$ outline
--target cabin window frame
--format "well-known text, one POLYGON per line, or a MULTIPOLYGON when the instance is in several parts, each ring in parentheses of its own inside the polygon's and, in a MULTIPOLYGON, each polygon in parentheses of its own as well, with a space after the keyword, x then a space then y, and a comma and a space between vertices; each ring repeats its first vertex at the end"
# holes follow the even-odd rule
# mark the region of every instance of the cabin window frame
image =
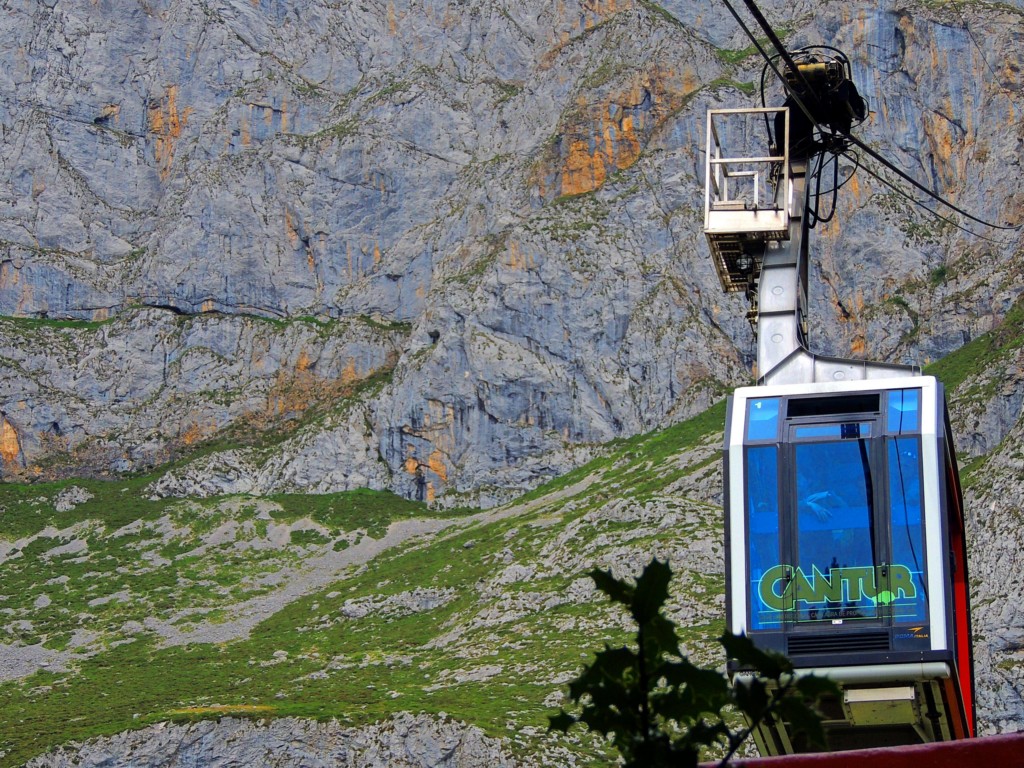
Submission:
MULTIPOLYGON (((823 627, 891 627, 911 623, 927 625, 930 620, 927 589, 929 566, 927 554, 927 523, 924 499, 924 454, 922 442, 923 394, 920 386, 901 389, 828 394, 777 396, 747 399, 743 425, 743 516, 747 538, 744 555, 747 587, 745 624, 750 632, 822 631, 823 627), (787 582, 803 575, 792 572, 799 556, 799 519, 796 457, 799 446, 838 444, 852 440, 864 440, 873 512, 868 511, 875 572, 871 580, 873 617, 854 616, 855 608, 848 606, 849 616, 833 609, 800 621, 800 601, 791 599, 795 590, 787 590, 787 582), (775 582, 772 595, 788 597, 774 622, 758 596, 768 560, 755 553, 757 532, 764 529, 764 520, 754 523, 755 508, 751 490, 755 481, 763 483, 763 465, 760 479, 756 480, 754 470, 761 460, 751 461, 754 455, 768 456, 768 449, 774 449, 778 565, 790 569, 784 580, 775 582), (908 578, 905 563, 895 563, 897 547, 893 505, 908 501, 906 474, 897 492, 892 479, 891 452, 914 446, 905 455, 914 458, 913 472, 916 476, 916 533, 906 512, 903 516, 916 558, 908 578), (754 408, 764 408, 767 402, 775 409, 774 432, 765 428, 765 418, 753 419, 754 408), (835 434, 837 424, 863 424, 857 435, 835 434), (898 589, 909 578, 916 589, 912 603, 900 602, 908 593, 898 589), (841 410, 844 403, 867 405, 870 410, 841 410), (889 588, 895 588, 896 601, 875 599, 880 595, 893 594, 889 588), (900 615, 909 605, 914 609, 910 615, 900 615), (898 395, 902 407, 893 406, 898 395)), ((842 586, 844 597, 852 591, 848 580, 842 586)), ((833 587, 837 574, 831 573, 830 580, 821 583, 833 587)))

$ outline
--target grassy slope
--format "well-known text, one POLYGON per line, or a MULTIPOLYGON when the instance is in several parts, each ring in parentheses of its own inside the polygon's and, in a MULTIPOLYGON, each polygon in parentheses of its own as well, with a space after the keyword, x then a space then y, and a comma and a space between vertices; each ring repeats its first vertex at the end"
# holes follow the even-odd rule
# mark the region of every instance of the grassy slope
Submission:
MULTIPOLYGON (((434 514, 419 505, 375 492, 261 499, 234 497, 201 501, 150 500, 144 490, 153 477, 114 482, 74 481, 94 497, 66 512, 56 512, 53 501, 71 483, 0 486, 1 542, 21 541, 20 554, 8 553, 3 569, 1 642, 62 650, 81 642, 66 671, 42 671, 0 686, 0 766, 16 765, 55 744, 157 722, 212 717, 226 712, 262 716, 334 717, 347 724, 370 723, 398 710, 449 714, 513 739, 512 746, 530 754, 551 745, 544 720, 568 679, 600 641, 622 639, 624 622, 589 591, 585 572, 595 565, 635 569, 654 552, 672 557, 677 573, 675 609, 688 644, 700 656, 719 628, 721 605, 721 522, 716 506, 692 499, 714 482, 723 403, 688 422, 609 446, 607 454, 529 494, 502 511, 465 516, 445 532, 387 552, 362 567, 338 574, 334 582, 287 604, 242 639, 168 647, 143 623, 148 615, 183 626, 227 620, 238 601, 274 591, 274 573, 294 574, 308 558, 384 533, 389 522, 434 514), (272 526, 289 526, 285 547, 268 547, 272 526), (88 542, 63 554, 53 548, 77 540, 88 542), (226 523, 234 533, 217 544, 226 523), (408 608, 426 596, 426 607, 408 608)), ((979 372, 998 368, 1021 345, 1024 311, 1017 306, 999 327, 927 370, 944 380, 955 397, 975 397, 979 372)), ((594 756, 597 745, 576 741, 571 748, 594 756)))
MULTIPOLYGON (((335 718, 353 724, 372 722, 398 710, 444 712, 514 740, 527 753, 542 748, 546 713, 597 637, 617 639, 623 623, 592 592, 584 573, 596 564, 634 567, 657 550, 680 561, 680 594, 695 595, 706 607, 679 606, 691 623, 685 634, 695 648, 717 632, 722 579, 714 567, 721 532, 716 509, 665 489, 712 471, 723 410, 720 405, 693 421, 611 446, 607 455, 533 493, 506 510, 462 517, 445 532, 387 552, 362 567, 339 573, 332 584, 286 604, 243 639, 166 647, 146 619, 152 616, 183 629, 230 619, 238 602, 274 591, 274 574, 296 575, 311 558, 352 545, 365 533, 379 538, 389 521, 434 514, 422 507, 386 494, 363 492, 325 496, 233 497, 201 501, 147 499, 147 478, 112 483, 76 481, 94 497, 66 512, 55 511, 54 500, 71 483, 0 486, 3 538, 20 546, 3 564, 3 642, 78 652, 64 671, 41 671, 0 686, 0 765, 15 765, 55 744, 156 722, 216 716, 224 712, 335 718), (291 525, 286 546, 271 547, 275 526, 291 525), (704 548, 686 555, 698 539, 704 548)), ((572 747, 590 754, 594 745, 572 747)))

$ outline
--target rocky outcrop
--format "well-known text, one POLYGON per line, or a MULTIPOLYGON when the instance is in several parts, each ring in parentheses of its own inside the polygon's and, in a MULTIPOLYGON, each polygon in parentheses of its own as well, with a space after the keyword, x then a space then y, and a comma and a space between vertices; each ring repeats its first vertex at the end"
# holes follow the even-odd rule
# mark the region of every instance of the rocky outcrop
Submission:
POLYGON ((1024 472, 1024 457, 1020 447, 1024 438, 1024 421, 1018 421, 980 469, 971 476, 972 489, 965 500, 968 516, 968 539, 975 659, 977 674, 977 704, 982 716, 982 725, 987 732, 1020 731, 1024 720, 1024 616, 1019 597, 1024 589, 1024 555, 1022 551, 1020 531, 1024 518, 1024 501, 1020 480, 1024 472))
MULTIPOLYGON (((441 503, 498 500, 578 464, 594 443, 655 428, 696 412, 749 375, 751 340, 740 299, 721 295, 701 234, 703 117, 707 106, 752 104, 761 66, 727 12, 689 0, 529 2, 303 4, 163 1, 143 5, 38 3, 13 9, 0 24, 0 178, 6 213, 0 223, 0 314, 28 319, 5 322, 0 340, 0 470, 6 478, 82 470, 106 472, 143 468, 240 427, 266 430, 266 415, 328 410, 347 382, 394 370, 388 386, 360 392, 365 417, 304 424, 303 436, 256 456, 233 454, 189 468, 176 493, 200 487, 336 489, 366 484, 441 503), (217 468, 231 464, 243 479, 223 484, 217 468), (350 443, 344 469, 331 468, 335 450, 350 443)), ((873 112, 862 137, 937 191, 989 220, 1018 222, 1022 213, 1019 3, 949 9, 909 0, 878 4, 762 3, 791 46, 826 42, 846 50, 873 112)), ((926 216, 862 170, 843 190, 836 219, 817 230, 811 283, 816 351, 922 362, 939 357, 993 326, 1020 292, 1020 235, 991 244, 926 216)))
POLYGON ((226 768, 230 766, 320 768, 343 766, 354 768, 473 768, 484 765, 506 768, 541 764, 515 757, 503 742, 486 736, 479 728, 444 718, 401 713, 382 723, 363 728, 345 728, 335 721, 322 722, 285 718, 262 721, 228 717, 186 725, 162 724, 69 746, 30 761, 25 768, 94 768, 130 765, 136 768, 226 768))
MULTIPOLYGON (((4 341, 3 364, 0 368, 0 406, 5 418, 0 436, 4 474, 32 477, 48 471, 105 472, 144 469, 214 439, 242 445, 266 442, 266 436, 285 436, 314 419, 322 421, 317 433, 321 440, 361 386, 391 373, 408 329, 380 324, 366 318, 331 320, 303 319, 286 322, 246 316, 216 314, 185 316, 164 309, 138 308, 103 323, 63 326, 0 318, 4 341)), ((352 464, 340 465, 335 454, 330 470, 359 476, 359 485, 371 485, 366 463, 352 456, 352 464)), ((302 464, 301 447, 287 454, 293 464, 302 464)))

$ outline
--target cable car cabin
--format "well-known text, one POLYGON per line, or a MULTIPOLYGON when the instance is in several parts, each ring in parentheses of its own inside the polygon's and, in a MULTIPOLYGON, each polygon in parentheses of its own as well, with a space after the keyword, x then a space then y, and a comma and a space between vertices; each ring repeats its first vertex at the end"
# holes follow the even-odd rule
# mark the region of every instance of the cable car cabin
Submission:
MULTIPOLYGON (((824 705, 830 750, 960 739, 974 734, 973 676, 962 497, 942 387, 933 376, 908 376, 899 378, 739 388, 731 398, 727 426, 725 461, 728 629, 747 634, 759 647, 787 654, 801 674, 827 675, 839 684, 843 696, 824 705)), ((768 722, 754 734, 763 755, 807 751, 788 731, 785 722, 768 722)))

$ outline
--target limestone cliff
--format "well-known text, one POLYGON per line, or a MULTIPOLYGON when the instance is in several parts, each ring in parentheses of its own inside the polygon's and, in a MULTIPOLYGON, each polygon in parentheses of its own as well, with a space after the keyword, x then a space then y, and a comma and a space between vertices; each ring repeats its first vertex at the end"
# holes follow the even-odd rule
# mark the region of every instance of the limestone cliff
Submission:
MULTIPOLYGON (((687 0, 565 0, 558 2, 375 0, 361 4, 232 0, 73 3, 11 2, 0 24, 0 197, 0 314, 7 316, 0 339, 0 456, 4 478, 142 469, 198 443, 231 451, 180 471, 161 493, 234 488, 336 490, 369 484, 423 499, 496 501, 578 464, 592 444, 654 428, 699 411, 749 374, 751 340, 740 300, 721 295, 701 235, 703 117, 706 107, 752 105, 761 63, 724 9, 687 0), (236 435, 276 428, 275 450, 236 435), (219 484, 222 466, 233 466, 231 484, 219 484), (386 385, 352 389, 370 378, 386 385)), ((1021 4, 894 2, 762 4, 791 46, 823 42, 847 50, 872 112, 862 137, 935 190, 991 220, 1021 220, 1021 4)), ((817 231, 812 275, 815 342, 820 351, 924 362, 941 356, 994 325, 1020 291, 1020 234, 980 240, 927 216, 861 170, 844 190, 836 220, 817 231)))

